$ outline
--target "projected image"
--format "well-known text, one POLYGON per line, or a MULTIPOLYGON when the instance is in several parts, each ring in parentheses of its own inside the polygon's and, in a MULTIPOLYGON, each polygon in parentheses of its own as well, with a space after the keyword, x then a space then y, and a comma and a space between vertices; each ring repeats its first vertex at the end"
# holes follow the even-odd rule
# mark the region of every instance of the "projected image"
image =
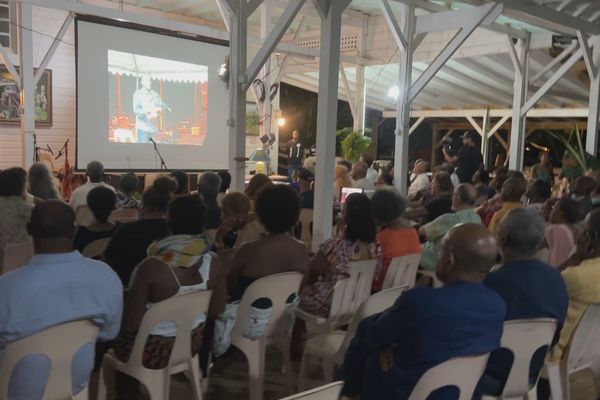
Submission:
POLYGON ((206 136, 208 93, 208 67, 204 66, 123 52, 108 50, 109 90, 109 127, 108 138, 109 142, 128 143, 151 143, 153 139, 157 143, 170 144, 203 145, 206 136))

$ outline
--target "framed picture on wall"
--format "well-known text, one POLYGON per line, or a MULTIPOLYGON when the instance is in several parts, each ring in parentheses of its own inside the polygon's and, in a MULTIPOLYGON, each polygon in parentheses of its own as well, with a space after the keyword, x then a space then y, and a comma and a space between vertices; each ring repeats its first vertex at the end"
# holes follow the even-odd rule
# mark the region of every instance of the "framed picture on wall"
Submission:
MULTIPOLYGON (((0 124, 9 125, 19 125, 21 121, 20 114, 20 92, 14 77, 10 73, 5 66, 0 66, 0 124)), ((36 127, 48 127, 52 126, 52 71, 46 68, 40 79, 36 86, 34 98, 36 127)), ((15 67, 18 73, 19 68, 15 67)))

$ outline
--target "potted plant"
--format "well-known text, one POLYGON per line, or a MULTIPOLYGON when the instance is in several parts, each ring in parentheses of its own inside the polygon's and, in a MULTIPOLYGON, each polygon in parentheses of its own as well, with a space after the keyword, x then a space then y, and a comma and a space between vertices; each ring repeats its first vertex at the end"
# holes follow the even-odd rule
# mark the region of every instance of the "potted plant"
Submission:
POLYGON ((563 158, 563 163, 562 172, 565 177, 570 178, 574 178, 582 175, 589 170, 600 170, 600 160, 585 151, 585 149, 582 144, 581 133, 576 124, 568 137, 559 132, 553 131, 545 131, 559 142, 565 146, 565 152, 563 158))
POLYGON ((356 131, 351 128, 344 128, 337 131, 336 135, 339 141, 343 158, 353 163, 358 161, 362 155, 372 146, 372 138, 369 136, 371 132, 370 129, 356 131))

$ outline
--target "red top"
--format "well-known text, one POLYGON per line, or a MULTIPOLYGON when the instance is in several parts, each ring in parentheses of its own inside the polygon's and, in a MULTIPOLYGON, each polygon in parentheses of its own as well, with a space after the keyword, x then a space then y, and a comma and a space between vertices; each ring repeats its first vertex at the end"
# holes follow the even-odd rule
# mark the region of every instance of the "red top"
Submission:
POLYGON ((377 234, 377 239, 381 246, 383 259, 381 271, 374 277, 372 291, 380 291, 384 282, 386 273, 393 258, 411 254, 416 254, 421 253, 421 246, 418 233, 414 228, 407 228, 405 229, 385 229, 377 234))

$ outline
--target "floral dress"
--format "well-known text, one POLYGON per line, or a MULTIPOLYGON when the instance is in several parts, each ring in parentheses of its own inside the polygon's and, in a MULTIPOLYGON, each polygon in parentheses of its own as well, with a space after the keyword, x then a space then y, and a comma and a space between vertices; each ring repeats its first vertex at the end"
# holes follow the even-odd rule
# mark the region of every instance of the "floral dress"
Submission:
MULTIPOLYGON (((326 317, 329 315, 334 287, 338 280, 350 278, 350 263, 354 261, 361 261, 360 252, 361 246, 359 241, 354 242, 346 240, 342 238, 331 238, 323 243, 320 247, 319 251, 324 255, 329 265, 328 271, 312 284, 305 286, 302 290, 300 296, 300 308, 307 312, 317 316, 326 317)), ((377 263, 375 275, 381 270, 382 264, 382 251, 378 241, 369 244, 369 254, 371 259, 376 259, 377 263)))

